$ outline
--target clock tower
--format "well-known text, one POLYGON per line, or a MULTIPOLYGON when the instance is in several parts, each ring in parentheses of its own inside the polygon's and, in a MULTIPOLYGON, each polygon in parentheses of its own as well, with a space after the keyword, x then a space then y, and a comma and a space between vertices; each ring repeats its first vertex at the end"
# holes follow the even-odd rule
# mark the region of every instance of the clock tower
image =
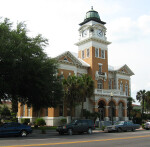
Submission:
POLYGON ((90 11, 87 12, 85 17, 84 21, 79 24, 80 25, 79 32, 79 40, 76 44, 78 47, 78 57, 90 65, 90 67, 88 70, 89 75, 91 75, 95 83, 95 88, 98 88, 98 82, 99 82, 103 83, 100 85, 103 86, 99 89, 108 89, 108 48, 107 46, 112 42, 107 41, 106 33, 106 29, 107 30, 105 26, 106 22, 102 21, 97 11, 93 10, 93 6, 90 11))

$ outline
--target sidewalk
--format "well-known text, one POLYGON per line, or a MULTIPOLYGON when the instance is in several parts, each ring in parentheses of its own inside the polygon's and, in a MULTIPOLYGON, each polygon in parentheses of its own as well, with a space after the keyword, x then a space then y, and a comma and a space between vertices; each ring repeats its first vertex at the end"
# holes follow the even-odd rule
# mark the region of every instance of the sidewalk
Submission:
MULTIPOLYGON (((41 131, 42 130, 34 129, 32 133, 33 134, 42 134, 41 131)), ((46 130, 46 134, 59 133, 55 130, 46 130)), ((97 128, 94 130, 93 129, 93 133, 103 132, 105 132, 97 128)), ((135 130, 144 130, 142 127, 138 129, 135 130)))

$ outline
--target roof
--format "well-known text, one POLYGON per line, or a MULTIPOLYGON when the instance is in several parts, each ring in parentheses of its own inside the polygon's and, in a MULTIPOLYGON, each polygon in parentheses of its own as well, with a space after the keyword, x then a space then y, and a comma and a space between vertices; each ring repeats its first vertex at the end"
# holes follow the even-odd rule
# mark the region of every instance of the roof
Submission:
POLYGON ((130 68, 125 64, 124 65, 116 66, 114 66, 108 65, 108 71, 112 71, 113 72, 118 71, 123 68, 125 68, 128 72, 130 75, 134 75, 134 74, 130 68))
POLYGON ((102 24, 106 24, 106 22, 101 21, 100 17, 97 11, 93 10, 93 7, 91 7, 91 10, 87 12, 85 18, 83 22, 78 25, 82 25, 92 20, 98 22, 102 24))

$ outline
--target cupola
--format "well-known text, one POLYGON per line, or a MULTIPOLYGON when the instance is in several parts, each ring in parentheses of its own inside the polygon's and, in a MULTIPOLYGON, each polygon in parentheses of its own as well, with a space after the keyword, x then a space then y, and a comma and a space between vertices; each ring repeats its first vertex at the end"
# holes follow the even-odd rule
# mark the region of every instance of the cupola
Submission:
POLYGON ((83 25, 88 22, 92 20, 100 23, 104 25, 105 24, 107 23, 102 21, 101 21, 100 17, 97 11, 93 10, 93 7, 91 7, 91 10, 87 12, 85 18, 83 22, 78 25, 83 25))

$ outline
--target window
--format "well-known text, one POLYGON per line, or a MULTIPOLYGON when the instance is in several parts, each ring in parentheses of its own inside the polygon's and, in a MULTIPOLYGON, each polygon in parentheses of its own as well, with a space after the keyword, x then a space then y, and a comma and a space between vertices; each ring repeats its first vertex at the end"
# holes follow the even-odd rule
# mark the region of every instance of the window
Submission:
POLYGON ((125 88, 125 93, 127 97, 128 95, 128 85, 126 83, 125 88))
POLYGON ((84 57, 84 49, 82 52, 82 60, 84 57))
POLYGON ((120 91, 123 92, 123 85, 121 81, 120 86, 120 91))
POLYGON ((87 57, 91 56, 90 55, 89 49, 87 49, 87 57))
POLYGON ((23 105, 23 116, 25 116, 25 105, 23 105))
POLYGON ((95 57, 99 58, 97 57, 99 57, 99 52, 98 48, 95 48, 95 57))
POLYGON ((30 107, 28 107, 27 112, 29 118, 30 115, 30 107))
POLYGON ((60 105, 59 108, 59 116, 63 116, 63 105, 60 105))
POLYGON ((99 69, 98 74, 101 74, 102 72, 102 66, 103 65, 99 64, 99 69))
POLYGON ((48 108, 46 108, 45 112, 45 116, 48 116, 48 108))
POLYGON ((68 61, 68 60, 65 56, 64 61, 68 61))
POLYGON ((101 50, 101 58, 103 58, 104 60, 105 56, 105 50, 101 50))
POLYGON ((98 90, 99 89, 103 89, 103 81, 102 80, 98 80, 97 85, 98 90))
POLYGON ((113 80, 109 79, 109 89, 112 89, 112 81, 113 80))

